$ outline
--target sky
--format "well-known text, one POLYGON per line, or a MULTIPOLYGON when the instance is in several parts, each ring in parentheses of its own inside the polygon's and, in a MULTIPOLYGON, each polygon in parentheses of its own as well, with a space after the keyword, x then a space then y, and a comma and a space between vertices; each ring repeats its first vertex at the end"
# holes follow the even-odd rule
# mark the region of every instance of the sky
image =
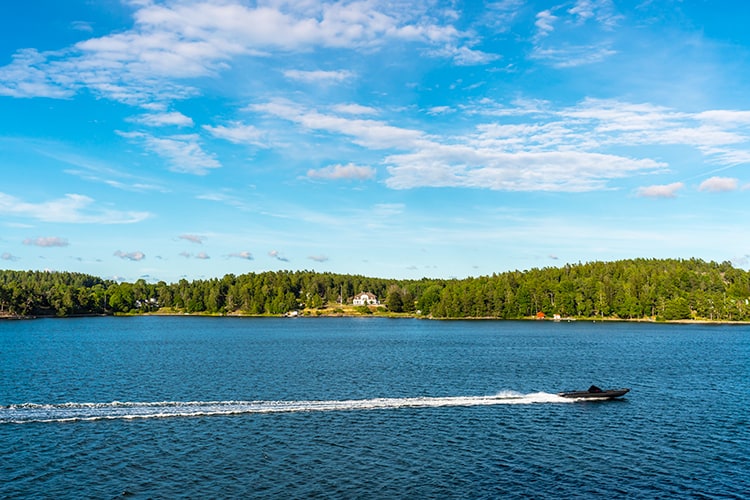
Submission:
POLYGON ((307 270, 400 279, 457 278, 586 262, 639 258, 701 258, 747 268, 750 261, 750 38, 750 3, 685 0, 316 1, 312 0, 27 0, 2 6, 0 47, 0 269, 70 271, 125 281, 171 282, 277 270, 307 270))

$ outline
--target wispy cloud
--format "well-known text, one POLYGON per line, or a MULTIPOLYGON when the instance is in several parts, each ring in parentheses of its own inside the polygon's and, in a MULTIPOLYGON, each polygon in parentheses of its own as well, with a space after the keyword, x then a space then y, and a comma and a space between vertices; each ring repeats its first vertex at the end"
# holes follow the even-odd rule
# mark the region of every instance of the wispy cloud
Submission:
POLYGON ((144 253, 140 251, 126 252, 116 250, 113 255, 120 258, 124 260, 136 261, 140 261, 146 258, 144 253))
POLYGON ((364 106, 360 104, 354 103, 350 103, 346 104, 338 104, 333 106, 333 111, 338 113, 352 115, 369 115, 378 114, 378 110, 372 107, 368 106, 364 106))
POLYGON ((200 252, 196 254, 195 254, 188 252, 184 252, 184 251, 179 253, 179 255, 187 259, 194 258, 201 260, 209 260, 210 256, 205 252, 200 252))
POLYGON ((234 122, 228 125, 220 125, 216 126, 204 125, 203 128, 215 137, 223 139, 236 144, 250 144, 265 147, 266 133, 252 125, 246 125, 239 122, 234 122))
POLYGON ((247 260, 254 260, 252 253, 248 251, 240 251, 242 252, 238 252, 230 253, 228 256, 232 258, 235 258, 247 260))
POLYGON ((319 169, 311 169, 307 171, 307 176, 314 179, 340 180, 344 179, 349 180, 365 180, 374 178, 376 173, 374 168, 367 166, 358 166, 351 163, 347 165, 332 165, 319 169))
POLYGON ((205 239, 205 237, 197 235, 191 234, 183 234, 178 237, 178 238, 186 241, 192 242, 190 243, 202 244, 205 239))
POLYGON ((289 260, 280 253, 280 252, 276 250, 272 250, 268 252, 269 256, 279 261, 285 262, 289 262, 289 260))
POLYGON ((448 45, 440 48, 431 50, 427 52, 430 55, 437 57, 452 59, 457 66, 469 66, 484 65, 500 59, 500 55, 486 52, 479 50, 473 49, 465 45, 459 46, 452 46, 448 45))
POLYGON ((104 208, 94 207, 95 200, 81 194, 67 194, 63 198, 37 203, 30 203, 13 196, 0 192, 0 215, 29 218, 47 222, 80 223, 115 224, 133 223, 143 221, 151 215, 146 212, 123 212, 104 208))
POLYGON ((328 261, 329 259, 327 256, 323 255, 312 255, 307 258, 309 259, 316 262, 320 263, 328 261))
POLYGON ((327 71, 321 70, 304 71, 302 70, 284 70, 284 76, 290 79, 300 81, 307 83, 319 83, 326 84, 339 83, 355 77, 354 73, 348 70, 327 71))
POLYGON ((19 257, 15 256, 12 254, 8 252, 2 252, 4 253, 0 254, 0 258, 1 260, 10 261, 15 261, 19 260, 19 257))
POLYGON ((26 245, 44 247, 65 247, 69 245, 68 240, 63 238, 57 237, 39 237, 37 238, 28 238, 23 241, 23 244, 26 245))
POLYGON ((71 25, 72 28, 77 31, 89 33, 93 32, 93 28, 91 24, 91 23, 83 21, 74 21, 71 25))
POLYGON ((350 137, 354 143, 373 149, 406 148, 412 147, 419 141, 424 140, 425 134, 417 130, 412 130, 390 125, 382 121, 353 118, 322 113, 315 110, 306 109, 290 101, 282 99, 249 106, 248 110, 266 114, 294 122, 307 129, 325 131, 350 137))
POLYGON ((221 167, 221 165, 212 154, 205 152, 200 143, 200 137, 196 134, 175 135, 164 137, 157 137, 153 135, 141 132, 118 132, 121 136, 142 144, 148 150, 155 153, 170 164, 170 171, 199 175, 206 175, 209 170, 221 167))
POLYGON ((179 112, 168 112, 164 113, 149 113, 136 116, 129 119, 134 122, 153 127, 169 126, 186 127, 192 127, 194 124, 193 120, 189 117, 179 112))
POLYGON ((610 34, 621 18, 616 12, 611 0, 578 0, 572 7, 565 9, 565 2, 551 9, 540 11, 536 16, 534 41, 535 45, 531 57, 545 62, 557 68, 567 68, 591 64, 600 62, 616 54, 616 50, 612 48, 613 42, 610 38, 610 34))

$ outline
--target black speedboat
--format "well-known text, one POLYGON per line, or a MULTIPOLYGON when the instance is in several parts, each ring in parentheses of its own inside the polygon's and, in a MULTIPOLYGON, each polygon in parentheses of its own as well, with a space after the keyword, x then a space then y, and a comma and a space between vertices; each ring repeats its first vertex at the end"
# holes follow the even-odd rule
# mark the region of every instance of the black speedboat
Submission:
POLYGON ((592 385, 587 391, 574 391, 558 393, 558 396, 574 399, 592 399, 597 400, 618 398, 624 395, 630 391, 630 388, 625 388, 604 390, 592 385))

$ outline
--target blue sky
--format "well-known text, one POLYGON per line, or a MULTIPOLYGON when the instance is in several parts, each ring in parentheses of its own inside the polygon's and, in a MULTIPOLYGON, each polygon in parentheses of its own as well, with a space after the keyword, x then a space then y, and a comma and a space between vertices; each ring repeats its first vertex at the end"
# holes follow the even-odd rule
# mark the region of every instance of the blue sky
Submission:
POLYGON ((746 269, 750 260, 750 91, 750 3, 685 0, 458 1, 110 0, 30 0, 4 5, 0 27, 0 268, 77 271, 120 280, 174 281, 282 269, 303 269, 393 278, 462 277, 588 261, 633 258, 694 258, 727 261, 746 269))

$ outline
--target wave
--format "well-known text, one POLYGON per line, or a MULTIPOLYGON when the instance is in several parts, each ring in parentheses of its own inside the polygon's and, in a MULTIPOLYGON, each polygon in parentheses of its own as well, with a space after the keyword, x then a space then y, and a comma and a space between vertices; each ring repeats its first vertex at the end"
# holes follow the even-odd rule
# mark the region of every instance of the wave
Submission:
POLYGON ((81 403, 45 404, 27 403, 0 407, 0 424, 43 423, 128 419, 143 419, 177 417, 194 417, 276 413, 373 410, 412 408, 462 407, 518 404, 568 403, 574 400, 543 392, 524 394, 506 391, 493 396, 467 396, 365 399, 361 400, 281 401, 189 401, 135 402, 81 403))

